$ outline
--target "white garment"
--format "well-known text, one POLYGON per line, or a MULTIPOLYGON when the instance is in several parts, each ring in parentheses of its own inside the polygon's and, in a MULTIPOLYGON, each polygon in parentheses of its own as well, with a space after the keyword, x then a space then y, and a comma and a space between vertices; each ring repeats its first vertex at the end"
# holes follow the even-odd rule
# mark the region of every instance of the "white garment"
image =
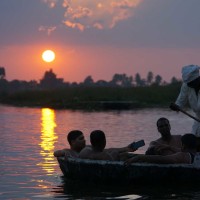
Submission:
POLYGON ((199 77, 199 71, 200 67, 196 65, 187 65, 189 66, 184 66, 182 69, 182 78, 185 83, 188 83, 194 80, 199 77))
MULTIPOLYGON (((196 115, 197 118, 200 119, 200 90, 197 97, 195 90, 192 88, 188 87, 186 83, 183 83, 181 87, 181 90, 179 95, 175 103, 182 108, 183 107, 184 107, 187 102, 188 102, 191 108, 196 115)), ((195 120, 192 129, 192 133, 196 135, 198 137, 200 137, 200 123, 196 121, 195 120)))

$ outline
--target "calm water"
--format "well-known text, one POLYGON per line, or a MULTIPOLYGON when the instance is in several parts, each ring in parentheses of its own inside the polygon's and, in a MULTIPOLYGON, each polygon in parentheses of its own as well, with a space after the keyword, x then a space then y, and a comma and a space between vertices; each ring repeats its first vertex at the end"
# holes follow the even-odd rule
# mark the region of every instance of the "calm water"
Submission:
POLYGON ((146 146, 137 151, 140 153, 144 153, 150 141, 159 137, 156 127, 156 122, 159 117, 166 117, 170 120, 173 134, 182 134, 190 131, 193 121, 189 118, 181 113, 177 114, 169 110, 159 109, 148 109, 132 111, 110 112, 85 112, 61 110, 54 110, 45 108, 41 109, 6 107, 8 106, 0 106, 0 156, 1 160, 0 165, 0 199, 4 200, 9 199, 27 200, 32 199, 110 199, 190 199, 200 199, 200 184, 195 186, 194 185, 176 186, 163 185, 157 186, 151 186, 149 185, 124 187, 100 186, 89 185, 86 183, 80 185, 67 183, 63 180, 61 172, 52 154, 54 150, 68 147, 66 140, 66 134, 73 129, 79 129, 83 131, 88 142, 89 134, 93 129, 100 129, 104 130, 107 136, 107 147, 121 147, 126 145, 135 140, 144 139, 146 142, 146 146))

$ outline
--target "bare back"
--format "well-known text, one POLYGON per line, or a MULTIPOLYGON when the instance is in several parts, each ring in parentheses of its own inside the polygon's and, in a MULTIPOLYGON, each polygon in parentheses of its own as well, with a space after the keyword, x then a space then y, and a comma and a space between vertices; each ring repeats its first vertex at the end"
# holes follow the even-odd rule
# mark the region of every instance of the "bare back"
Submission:
POLYGON ((86 159, 99 160, 113 160, 113 159, 109 154, 104 151, 102 152, 98 152, 93 150, 92 147, 86 147, 80 152, 79 157, 80 158, 86 159))

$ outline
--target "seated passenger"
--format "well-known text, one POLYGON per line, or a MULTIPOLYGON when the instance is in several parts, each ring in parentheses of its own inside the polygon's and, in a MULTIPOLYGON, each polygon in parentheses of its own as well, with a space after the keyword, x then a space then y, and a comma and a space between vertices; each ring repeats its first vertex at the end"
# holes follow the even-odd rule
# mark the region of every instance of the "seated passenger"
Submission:
POLYGON ((171 127, 168 119, 164 118, 159 118, 157 122, 157 127, 158 131, 161 135, 161 137, 160 138, 156 140, 151 142, 145 154, 148 155, 168 155, 176 153, 181 151, 181 135, 171 135, 171 127))
POLYGON ((82 158, 86 159, 103 160, 120 160, 122 154, 123 158, 125 156, 121 153, 128 152, 132 152, 138 149, 134 149, 131 145, 133 144, 128 145, 127 147, 117 148, 113 148, 105 149, 106 143, 106 139, 105 134, 103 131, 99 130, 95 130, 91 132, 90 137, 91 147, 86 147, 80 152, 79 157, 82 158))
POLYGON ((178 164, 176 163, 192 164, 195 158, 196 154, 197 141, 195 135, 188 133, 190 134, 186 134, 181 137, 182 145, 182 147, 181 152, 179 152, 169 155, 164 156, 162 155, 138 155, 125 161, 125 165, 129 165, 130 163, 143 162, 151 163, 164 164, 178 164))
POLYGON ((87 147, 85 148, 80 152, 79 157, 84 159, 101 160, 113 160, 112 156, 111 156, 107 153, 106 153, 104 149, 106 145, 106 138, 104 132, 100 130, 96 130, 91 132, 90 137, 91 147, 87 147))
POLYGON ((65 148, 65 149, 55 151, 54 154, 55 157, 59 157, 63 156, 68 157, 77 157, 79 156, 79 152, 85 147, 85 142, 86 144, 85 139, 83 133, 79 130, 73 130, 69 132, 67 138, 68 142, 70 146, 70 149, 65 148))

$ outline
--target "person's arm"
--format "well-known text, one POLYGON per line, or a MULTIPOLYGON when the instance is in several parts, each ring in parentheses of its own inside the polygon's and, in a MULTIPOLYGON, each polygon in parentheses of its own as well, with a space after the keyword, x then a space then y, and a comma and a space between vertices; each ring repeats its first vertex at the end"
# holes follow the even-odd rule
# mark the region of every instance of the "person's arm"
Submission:
POLYGON ((64 149, 62 150, 58 150, 54 151, 54 156, 56 157, 60 157, 65 156, 65 154, 68 149, 64 149))
POLYGON ((137 150, 138 149, 131 148, 132 144, 132 143, 127 146, 128 147, 116 148, 109 148, 104 150, 105 153, 109 154, 109 155, 112 159, 113 160, 123 160, 128 157, 128 152, 133 152, 137 150))
POLYGON ((107 153, 112 153, 113 151, 118 153, 129 152, 127 151, 132 151, 132 149, 127 146, 128 147, 116 148, 110 148, 103 150, 107 153))
POLYGON ((129 159, 126 162, 125 160, 125 165, 128 165, 132 163, 150 163, 165 164, 173 163, 175 162, 166 156, 156 155, 139 155, 134 157, 133 157, 129 159))
POLYGON ((172 153, 174 153, 181 152, 181 148, 176 147, 164 144, 161 144, 155 147, 155 151, 159 153, 161 156, 162 154, 163 153, 167 151, 171 154, 172 153))
POLYGON ((133 144, 136 142, 134 142, 125 147, 117 148, 112 148, 104 149, 105 152, 110 153, 117 152, 118 154, 128 152, 133 152, 137 150, 137 148, 133 148, 133 144))
POLYGON ((145 153, 147 155, 155 155, 159 153, 156 151, 156 147, 160 145, 161 144, 157 141, 153 141, 151 142, 150 142, 149 146, 145 153))
POLYGON ((173 152, 174 153, 181 152, 181 148, 176 147, 168 145, 166 145, 166 149, 167 149, 173 152))
POLYGON ((165 156, 157 155, 139 155, 129 159, 126 162, 125 160, 125 165, 130 165, 128 164, 139 162, 143 163, 144 162, 149 163, 166 164, 173 164, 184 163, 189 164, 191 163, 191 159, 188 153, 184 153, 180 152, 175 154, 165 156))

